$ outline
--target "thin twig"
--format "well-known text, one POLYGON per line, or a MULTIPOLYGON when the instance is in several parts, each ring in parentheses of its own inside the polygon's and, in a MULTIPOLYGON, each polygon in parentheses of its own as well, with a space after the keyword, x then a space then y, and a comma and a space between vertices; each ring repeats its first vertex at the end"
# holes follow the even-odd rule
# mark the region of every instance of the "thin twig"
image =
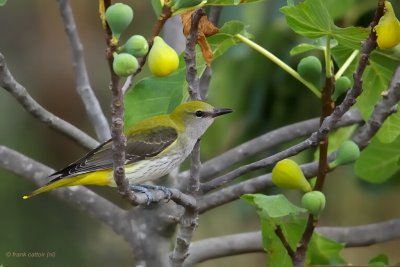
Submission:
MULTIPOLYGON (((177 267, 182 266, 188 255, 189 247, 194 232, 197 227, 198 221, 198 210, 196 209, 186 207, 180 222, 174 250, 170 257, 171 266, 177 267)), ((199 85, 199 80, 196 75, 197 71, 196 66, 196 56, 195 47, 197 42, 198 30, 200 19, 205 13, 203 9, 199 9, 192 14, 191 21, 191 29, 186 44, 185 58, 186 66, 186 79, 188 83, 190 96, 192 100, 200 100, 199 85)), ((200 188, 200 169, 201 165, 200 156, 200 141, 198 140, 191 154, 191 165, 188 192, 193 196, 197 196, 200 188)))
MULTIPOLYGON (((124 97, 120 85, 120 79, 113 69, 113 53, 117 51, 117 44, 112 43, 112 34, 109 26, 107 23, 106 30, 106 43, 107 41, 106 58, 108 63, 111 76, 110 88, 112 96, 111 105, 112 122, 111 127, 112 146, 113 156, 113 175, 119 191, 121 195, 122 195, 131 201, 135 203, 136 197, 130 190, 128 180, 125 176, 125 160, 126 138, 123 131, 124 129, 124 97)), ((111 0, 104 0, 104 6, 106 10, 111 4, 111 0)))
POLYGON ((45 109, 32 98, 24 87, 16 81, 10 72, 7 66, 4 56, 0 52, 0 86, 9 92, 24 108, 26 110, 36 118, 51 128, 56 130, 64 135, 79 145, 84 147, 88 149, 92 149, 100 144, 97 141, 86 134, 79 129, 67 122, 63 120, 51 113, 45 109))
POLYGON ((107 120, 95 95, 91 87, 84 59, 83 46, 80 40, 76 27, 73 14, 68 0, 57 0, 59 4, 59 8, 69 42, 72 49, 73 63, 76 79, 76 88, 84 104, 85 109, 90 121, 95 129, 96 134, 100 141, 107 141, 110 137, 110 129, 107 120))

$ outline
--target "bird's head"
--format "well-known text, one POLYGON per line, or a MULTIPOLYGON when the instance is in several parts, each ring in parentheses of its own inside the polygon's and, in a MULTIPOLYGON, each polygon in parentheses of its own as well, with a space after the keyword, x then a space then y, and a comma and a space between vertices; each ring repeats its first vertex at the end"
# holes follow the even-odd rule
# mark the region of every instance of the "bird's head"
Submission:
POLYGON ((201 101, 192 101, 181 104, 171 113, 171 118, 177 123, 181 124, 189 136, 196 139, 200 138, 212 123, 216 117, 225 114, 230 113, 234 110, 227 108, 216 108, 209 104, 201 101))

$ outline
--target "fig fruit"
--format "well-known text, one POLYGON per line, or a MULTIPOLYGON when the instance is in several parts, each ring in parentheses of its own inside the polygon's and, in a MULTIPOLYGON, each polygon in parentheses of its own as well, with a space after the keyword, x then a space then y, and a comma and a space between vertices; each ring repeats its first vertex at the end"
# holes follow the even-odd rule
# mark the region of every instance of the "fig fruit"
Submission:
POLYGON ((335 84, 335 88, 334 92, 332 96, 332 99, 336 100, 339 96, 346 92, 350 87, 351 85, 351 81, 348 77, 344 76, 342 76, 336 80, 335 84))
POLYGON ((126 77, 136 72, 139 66, 139 64, 137 60, 133 55, 126 53, 119 53, 121 54, 114 53, 113 68, 114 72, 119 76, 122 77, 126 77))
POLYGON ((388 49, 393 47, 397 45, 400 41, 400 23, 397 18, 395 14, 392 6, 389 1, 385 1, 384 6, 385 4, 385 10, 384 14, 380 19, 378 24, 374 28, 376 32, 377 36, 377 43, 379 48, 384 49, 388 49))
POLYGON ((285 159, 278 162, 275 166, 272 171, 272 182, 277 186, 286 189, 300 189, 304 191, 304 192, 308 192, 312 190, 311 186, 305 177, 299 165, 294 161, 290 159, 285 159))
POLYGON ((148 63, 150 71, 153 75, 162 77, 170 74, 178 68, 179 64, 179 58, 175 50, 168 45, 164 41, 160 36, 156 36, 152 47, 150 50, 148 57, 148 63))
POLYGON ((318 84, 321 78, 322 66, 320 61, 317 57, 313 56, 309 56, 304 58, 298 63, 297 70, 301 77, 314 84, 318 84))
POLYGON ((344 142, 340 145, 340 146, 337 151, 335 160, 329 163, 329 168, 333 169, 337 167, 337 166, 344 165, 352 163, 358 159, 360 155, 360 151, 358 145, 353 142, 353 141, 349 140, 344 142))
POLYGON ((318 191, 312 191, 304 194, 301 201, 304 208, 307 209, 310 214, 317 217, 322 212, 325 207, 326 201, 325 195, 322 192, 318 191))
POLYGON ((128 53, 136 57, 141 57, 147 54, 149 49, 149 46, 147 41, 146 38, 140 35, 132 35, 127 41, 121 48, 121 51, 124 52, 128 53))
POLYGON ((134 15, 133 10, 131 7, 125 4, 121 3, 115 3, 107 8, 106 13, 105 11, 106 20, 112 32, 113 37, 119 39, 120 36, 124 30, 128 27, 132 20, 134 15))

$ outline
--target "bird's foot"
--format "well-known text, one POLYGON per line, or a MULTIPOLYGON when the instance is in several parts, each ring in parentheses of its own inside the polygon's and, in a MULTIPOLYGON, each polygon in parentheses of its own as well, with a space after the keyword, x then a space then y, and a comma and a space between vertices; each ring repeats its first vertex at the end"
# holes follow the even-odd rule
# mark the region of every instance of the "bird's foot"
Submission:
POLYGON ((172 196, 172 192, 171 189, 163 186, 153 185, 144 184, 144 185, 137 184, 135 185, 130 185, 130 190, 136 192, 145 194, 147 198, 147 205, 148 205, 155 200, 154 199, 151 191, 149 190, 159 190, 163 192, 167 197, 168 202, 172 196))

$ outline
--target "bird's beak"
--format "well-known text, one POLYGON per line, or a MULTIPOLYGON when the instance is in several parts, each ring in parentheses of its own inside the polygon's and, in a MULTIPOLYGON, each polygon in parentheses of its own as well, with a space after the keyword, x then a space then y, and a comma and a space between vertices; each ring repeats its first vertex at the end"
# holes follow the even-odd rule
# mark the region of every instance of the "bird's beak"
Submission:
POLYGON ((217 117, 221 115, 227 114, 233 112, 233 110, 229 108, 214 108, 212 115, 213 119, 215 117, 217 117))

